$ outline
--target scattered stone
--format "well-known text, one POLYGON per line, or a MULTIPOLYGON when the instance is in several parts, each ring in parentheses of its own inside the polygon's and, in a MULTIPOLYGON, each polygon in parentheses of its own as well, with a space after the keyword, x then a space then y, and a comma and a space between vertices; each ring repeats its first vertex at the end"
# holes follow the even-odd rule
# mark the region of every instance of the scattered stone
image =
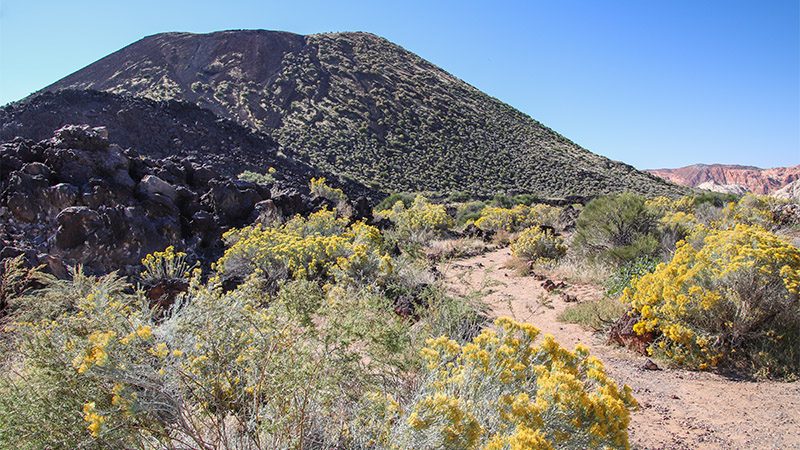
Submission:
POLYGON ((648 357, 644 363, 643 362, 642 369, 645 369, 643 370, 658 371, 662 369, 654 362, 649 358, 648 357))
POLYGON ((50 169, 44 164, 40 162, 32 162, 24 165, 20 170, 25 173, 32 176, 41 176, 45 178, 50 177, 50 169))
POLYGON ((573 303, 578 302, 578 300, 576 296, 568 294, 562 291, 561 296, 561 297, 563 301, 569 303, 573 303))
POLYGON ((68 183, 60 183, 52 186, 48 189, 49 205, 53 210, 60 211, 75 204, 79 191, 77 187, 68 183))
POLYGON ((109 145, 107 128, 103 127, 98 127, 92 128, 91 126, 83 124, 84 125, 65 125, 54 132, 54 136, 51 140, 54 147, 63 148, 78 148, 93 151, 105 150, 109 145))
POLYGON ((174 202, 177 199, 178 193, 175 187, 158 177, 153 175, 147 175, 143 177, 138 186, 138 190, 143 194, 152 196, 157 195, 162 195, 168 198, 174 202))
POLYGON ((557 290, 566 288, 568 286, 562 280, 557 283, 550 279, 544 279, 546 280, 540 284, 546 291, 551 292, 557 290))
POLYGON ((288 217, 301 212, 305 209, 304 199, 300 192, 294 189, 286 189, 276 184, 271 188, 270 196, 276 206, 284 212, 284 215, 288 217))

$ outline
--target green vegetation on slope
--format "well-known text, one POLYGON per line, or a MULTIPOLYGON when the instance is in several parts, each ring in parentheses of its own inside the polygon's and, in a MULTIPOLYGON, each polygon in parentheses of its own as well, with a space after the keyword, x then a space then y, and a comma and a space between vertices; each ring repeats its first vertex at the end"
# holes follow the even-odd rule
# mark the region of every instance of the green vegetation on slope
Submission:
POLYGON ((147 37, 54 84, 47 89, 86 88, 125 92, 157 99, 175 98, 190 101, 252 128, 272 135, 283 147, 316 166, 389 191, 465 192, 471 195, 490 196, 500 193, 528 193, 544 197, 585 196, 631 191, 651 196, 679 194, 683 189, 627 166, 591 153, 515 109, 487 95, 391 42, 368 33, 338 33, 304 36, 268 31, 232 31, 207 34, 169 33, 147 37), (130 60, 142 61, 135 65, 127 64, 130 60))

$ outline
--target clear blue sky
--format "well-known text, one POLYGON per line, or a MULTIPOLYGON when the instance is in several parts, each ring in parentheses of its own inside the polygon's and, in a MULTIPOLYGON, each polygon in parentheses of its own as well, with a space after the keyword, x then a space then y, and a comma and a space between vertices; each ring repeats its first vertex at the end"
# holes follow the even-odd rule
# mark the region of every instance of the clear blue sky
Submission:
POLYGON ((209 1, 90 1, 0 0, 0 104, 14 101, 146 35, 167 31, 207 31, 241 28, 275 29, 305 34, 330 31, 371 31, 407 48, 484 91, 512 105, 592 151, 643 168, 672 167, 701 162, 739 163, 765 167, 800 164, 800 1, 763 0, 673 1, 470 1, 209 1))

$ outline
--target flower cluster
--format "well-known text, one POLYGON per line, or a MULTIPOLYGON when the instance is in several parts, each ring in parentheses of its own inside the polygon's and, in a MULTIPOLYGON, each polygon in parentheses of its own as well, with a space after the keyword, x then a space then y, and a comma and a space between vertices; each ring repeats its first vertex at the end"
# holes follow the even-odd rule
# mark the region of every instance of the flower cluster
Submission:
POLYGON ((105 366, 108 360, 108 356, 106 349, 110 342, 116 335, 115 331, 108 331, 104 332, 98 331, 93 331, 88 338, 88 346, 84 353, 75 357, 73 361, 73 365, 79 373, 84 373, 94 365, 99 366, 105 366))
POLYGON ((795 349, 787 352, 799 330, 800 322, 797 312, 800 287, 800 250, 760 227, 740 224, 730 229, 718 230, 698 226, 688 240, 680 242, 670 262, 658 265, 655 271, 633 281, 631 287, 625 290, 622 297, 641 317, 633 329, 640 334, 654 332, 660 336, 650 349, 661 352, 681 364, 702 369, 724 363, 753 365, 749 369, 768 366, 771 361, 780 361, 785 365, 797 367, 800 356, 795 349))
POLYGON ((106 420, 104 416, 101 415, 96 412, 96 406, 95 402, 88 402, 83 406, 84 421, 88 423, 87 428, 93 437, 99 437, 102 427, 106 420))
POLYGON ((414 403, 393 418, 395 425, 387 439, 403 448, 485 448, 494 449, 517 448, 628 448, 627 426, 629 421, 629 409, 636 404, 627 386, 621 389, 607 376, 601 362, 588 354, 588 349, 581 345, 572 352, 560 347, 551 336, 545 336, 539 345, 534 344, 540 331, 530 324, 520 323, 508 318, 500 318, 494 323, 497 330, 487 329, 470 342, 463 345, 445 337, 430 340, 421 353, 427 362, 428 375, 414 403))
POLYGON ((169 246, 162 252, 155 252, 147 255, 141 262, 144 268, 141 274, 142 281, 153 283, 162 280, 188 278, 192 267, 186 261, 186 253, 182 252, 176 252, 173 246, 169 246))

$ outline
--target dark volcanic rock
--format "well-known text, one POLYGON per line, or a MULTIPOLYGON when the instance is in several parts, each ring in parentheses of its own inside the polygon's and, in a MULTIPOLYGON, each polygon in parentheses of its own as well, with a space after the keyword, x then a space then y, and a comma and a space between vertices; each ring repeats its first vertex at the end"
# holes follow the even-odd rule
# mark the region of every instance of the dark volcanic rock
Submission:
POLYGON ((230 178, 214 170, 213 166, 200 165, 187 157, 152 158, 109 142, 105 129, 80 125, 68 125, 56 131, 55 137, 37 142, 19 139, 0 144, 0 162, 11 162, 3 170, 0 195, 0 257, 5 258, 25 254, 31 264, 43 264, 56 275, 66 275, 66 266, 82 264, 89 273, 105 273, 118 269, 127 274, 138 273, 140 261, 145 255, 172 245, 188 253, 191 260, 206 264, 220 256, 222 249, 222 231, 258 220, 263 223, 273 223, 295 213, 308 213, 313 201, 304 185, 308 180, 275 181, 271 188, 230 178))
POLYGON ((254 208, 254 205, 263 199, 255 189, 245 186, 241 187, 229 180, 210 183, 210 189, 201 199, 201 203, 217 214, 224 223, 241 224, 249 217, 254 208))
POLYGON ((40 152, 46 153, 43 162, 60 176, 60 181, 80 186, 94 176, 101 175, 112 184, 127 187, 144 177, 145 164, 137 159, 139 155, 160 161, 149 173, 171 184, 188 184, 193 188, 203 188, 214 177, 235 178, 245 170, 263 173, 271 167, 276 169, 273 177, 284 186, 302 190, 312 177, 325 176, 333 186, 342 188, 351 199, 364 196, 372 207, 385 195, 359 183, 320 172, 302 162, 287 149, 278 150, 278 145, 270 136, 254 132, 229 120, 221 119, 212 112, 192 104, 174 100, 163 102, 103 92, 66 90, 55 93, 46 92, 0 108, 0 141, 12 141, 18 137, 49 142, 39 148, 12 148, 5 152, 0 163, 0 172, 18 170, 22 164, 41 159, 40 152), (136 149, 136 158, 123 154, 122 148, 136 149), (108 136, 113 137, 113 143, 109 143, 108 136), (69 125, 76 123, 93 125, 69 125))
POLYGON ((257 215, 254 221, 265 226, 270 226, 282 222, 283 218, 281 213, 273 201, 274 200, 265 200, 256 204, 254 208, 257 215))
POLYGON ((89 151, 97 151, 106 149, 109 145, 108 138, 108 133, 106 129, 101 127, 93 128, 83 125, 67 125, 55 131, 52 141, 54 147, 70 149, 71 148, 77 148, 89 151))
POLYGON ((88 237, 97 229, 103 225, 96 211, 84 206, 67 207, 59 213, 56 218, 58 225, 55 235, 55 244, 58 249, 70 249, 85 243, 88 237))
POLYGON ((174 203, 178 196, 178 192, 176 188, 162 179, 154 175, 145 175, 139 183, 138 188, 139 192, 147 196, 151 197, 160 195, 167 198, 174 203))

